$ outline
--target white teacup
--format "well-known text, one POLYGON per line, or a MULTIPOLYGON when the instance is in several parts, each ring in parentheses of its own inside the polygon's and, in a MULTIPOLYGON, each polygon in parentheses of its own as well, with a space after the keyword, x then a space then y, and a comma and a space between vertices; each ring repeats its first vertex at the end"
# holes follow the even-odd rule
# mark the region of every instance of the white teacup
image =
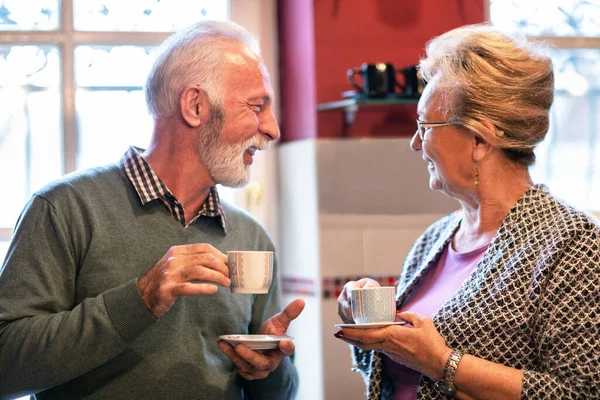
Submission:
POLYGON ((378 287, 356 288, 350 291, 351 306, 353 319, 357 324, 394 322, 396 313, 395 287, 390 286, 378 287))
POLYGON ((228 251, 227 253, 229 270, 231 282, 230 288, 233 293, 252 294, 261 294, 268 293, 272 281, 273 265, 273 252, 269 251, 228 251))

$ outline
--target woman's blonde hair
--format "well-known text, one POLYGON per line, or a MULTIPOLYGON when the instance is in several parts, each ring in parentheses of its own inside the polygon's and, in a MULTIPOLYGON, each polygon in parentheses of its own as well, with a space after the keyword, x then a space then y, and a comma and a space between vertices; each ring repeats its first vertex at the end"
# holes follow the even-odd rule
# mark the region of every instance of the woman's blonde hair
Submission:
POLYGON ((492 144, 504 150, 508 157, 524 165, 531 165, 535 160, 534 147, 543 140, 549 129, 549 113, 554 97, 554 77, 552 63, 542 44, 522 37, 509 35, 487 25, 469 25, 452 30, 430 41, 427 46, 427 56, 420 61, 419 70, 426 82, 439 77, 438 84, 448 89, 448 101, 441 111, 447 121, 456 123, 479 134, 492 144), (490 121, 496 129, 491 131, 480 121, 490 121))

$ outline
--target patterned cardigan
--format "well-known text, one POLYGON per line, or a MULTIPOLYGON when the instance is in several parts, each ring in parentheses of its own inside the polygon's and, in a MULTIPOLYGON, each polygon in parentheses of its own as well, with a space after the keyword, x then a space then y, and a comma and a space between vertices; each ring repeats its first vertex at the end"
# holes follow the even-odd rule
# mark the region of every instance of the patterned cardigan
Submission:
MULTIPOLYGON (((434 313, 433 322, 450 347, 493 362, 523 370, 522 398, 583 399, 600 398, 600 227, 593 218, 566 205, 552 197, 544 185, 536 185, 526 192, 510 211, 475 270, 452 297, 434 313)), ((436 262, 460 224, 462 213, 457 211, 439 220, 429 227, 415 243, 407 256, 398 282, 397 307, 401 306, 412 290, 436 262)), ((382 354, 353 347, 354 368, 361 372, 365 380, 368 400, 392 399, 393 385, 382 369, 382 354)), ((422 399, 440 399, 446 398, 436 391, 433 381, 422 375, 417 398, 422 399)))

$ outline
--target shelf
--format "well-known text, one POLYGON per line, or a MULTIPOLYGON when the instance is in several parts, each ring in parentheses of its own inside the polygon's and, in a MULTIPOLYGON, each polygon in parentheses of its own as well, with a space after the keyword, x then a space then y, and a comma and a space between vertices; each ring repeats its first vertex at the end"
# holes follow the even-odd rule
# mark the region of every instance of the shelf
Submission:
POLYGON ((419 99, 417 98, 400 98, 397 97, 393 98, 352 98, 330 102, 317 104, 317 111, 327 111, 342 110, 344 113, 344 123, 346 127, 350 125, 354 122, 356 113, 359 109, 364 107, 379 106, 407 105, 412 104, 417 104, 419 99))

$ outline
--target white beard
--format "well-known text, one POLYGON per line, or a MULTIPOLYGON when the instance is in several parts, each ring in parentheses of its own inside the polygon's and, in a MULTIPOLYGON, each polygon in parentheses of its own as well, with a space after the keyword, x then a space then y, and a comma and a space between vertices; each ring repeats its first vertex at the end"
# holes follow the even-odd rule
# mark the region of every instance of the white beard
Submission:
POLYGON ((199 154, 207 169, 212 179, 218 184, 225 186, 236 188, 245 186, 250 181, 250 166, 244 164, 244 154, 248 148, 253 147, 260 150, 266 149, 268 142, 265 138, 260 137, 256 135, 240 144, 228 144, 222 143, 220 139, 224 123, 224 119, 219 118, 219 114, 213 114, 213 110, 211 110, 211 117, 201 130, 199 134, 199 154))

